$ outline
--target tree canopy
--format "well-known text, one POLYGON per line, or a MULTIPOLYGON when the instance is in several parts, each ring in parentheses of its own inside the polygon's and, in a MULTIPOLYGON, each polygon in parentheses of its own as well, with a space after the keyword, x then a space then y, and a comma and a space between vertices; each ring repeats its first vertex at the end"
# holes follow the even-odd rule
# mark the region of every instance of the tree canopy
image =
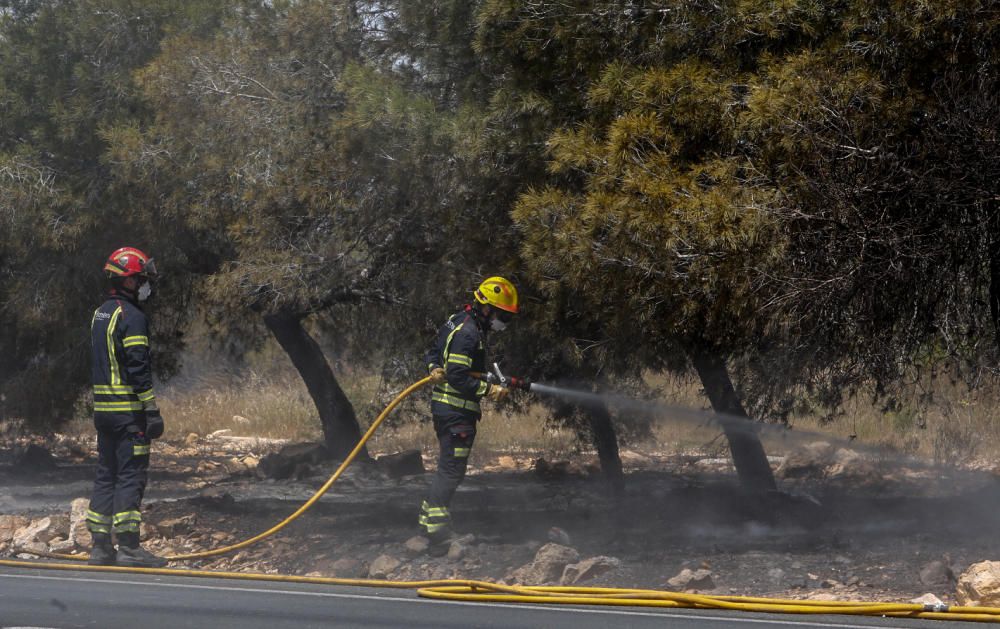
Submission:
POLYGON ((364 358, 374 344, 410 358, 413 378, 419 374, 419 348, 456 300, 486 275, 511 274, 527 299, 524 323, 505 348, 514 366, 540 378, 563 373, 613 384, 648 370, 698 371, 716 411, 781 419, 807 394, 831 408, 862 383, 889 388, 914 367, 950 364, 982 371, 994 355, 1000 311, 1000 224, 998 220, 998 5, 987 0, 929 3, 625 0, 562 3, 531 0, 432 1, 90 0, 75 2, 6 1, 0 8, 0 327, 2 413, 39 423, 67 417, 86 383, 86 324, 99 288, 96 268, 123 241, 147 247, 170 269, 156 313, 161 365, 170 373, 191 317, 208 319, 220 337, 260 339, 266 327, 281 342, 309 385, 334 450, 357 433, 353 410, 309 330, 327 328, 364 358))

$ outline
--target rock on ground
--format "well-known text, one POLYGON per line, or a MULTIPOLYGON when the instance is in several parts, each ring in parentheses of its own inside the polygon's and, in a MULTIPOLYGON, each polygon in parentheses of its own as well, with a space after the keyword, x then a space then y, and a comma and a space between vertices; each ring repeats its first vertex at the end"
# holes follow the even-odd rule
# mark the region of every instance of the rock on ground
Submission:
POLYGON ((405 542, 404 547, 410 552, 414 554, 420 554, 426 551, 429 546, 429 541, 426 537, 419 535, 410 538, 405 542))
POLYGON ((674 589, 683 591, 698 590, 711 590, 715 588, 715 584, 710 571, 706 569, 693 570, 686 568, 679 573, 667 581, 667 585, 674 589))
POLYGON ((402 564, 399 560, 386 554, 381 554, 372 563, 369 569, 369 577, 375 579, 385 579, 402 564))
POLYGON ((46 544, 50 541, 59 537, 66 538, 69 532, 69 517, 62 515, 53 515, 32 521, 27 525, 14 532, 12 542, 13 546, 28 548, 34 548, 36 543, 46 544))
POLYGON ((919 579, 922 584, 928 587, 943 586, 951 587, 956 581, 955 575, 950 565, 950 561, 944 560, 933 560, 922 566, 919 572, 919 579))
POLYGON ((265 478, 282 479, 291 477, 300 465, 314 465, 322 462, 328 458, 329 454, 325 446, 320 443, 294 443, 282 447, 280 451, 266 455, 261 459, 256 468, 258 476, 265 478))
POLYGON ((91 535, 86 524, 86 514, 89 508, 89 499, 83 497, 72 500, 70 508, 69 521, 68 541, 76 548, 89 548, 92 544, 91 535))
POLYGON ((26 517, 14 515, 0 515, 0 550, 3 550, 10 545, 14 537, 15 532, 29 524, 30 520, 26 517))
POLYGON ((983 561, 972 565, 959 577, 956 590, 956 599, 961 606, 986 606, 993 607, 1000 606, 1000 561, 983 561))
POLYGON ((938 606, 943 608, 945 605, 937 596, 932 593, 925 593, 919 597, 911 599, 909 602, 914 604, 938 606))
POLYGON ((392 478, 397 479, 407 476, 424 474, 425 470, 422 459, 421 451, 417 449, 412 449, 397 453, 379 456, 376 460, 376 464, 392 478))
POLYGON ((561 579, 559 584, 566 585, 571 585, 576 583, 593 579, 600 575, 615 569, 621 567, 622 563, 619 559, 607 556, 595 556, 584 560, 578 563, 566 565, 561 579))
POLYGON ((549 543, 541 547, 537 552, 532 562, 512 571, 508 576, 508 581, 511 582, 532 585, 539 585, 556 582, 561 578, 566 566, 579 561, 579 553, 573 548, 553 543, 549 543))

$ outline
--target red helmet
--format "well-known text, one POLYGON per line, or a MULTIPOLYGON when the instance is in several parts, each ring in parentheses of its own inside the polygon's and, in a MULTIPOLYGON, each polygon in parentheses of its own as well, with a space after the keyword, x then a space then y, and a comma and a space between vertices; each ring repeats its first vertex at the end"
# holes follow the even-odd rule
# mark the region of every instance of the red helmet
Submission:
POLYGON ((109 278, 122 278, 136 275, 155 276, 157 272, 153 259, 140 250, 133 247, 122 247, 111 254, 108 258, 103 269, 109 278))

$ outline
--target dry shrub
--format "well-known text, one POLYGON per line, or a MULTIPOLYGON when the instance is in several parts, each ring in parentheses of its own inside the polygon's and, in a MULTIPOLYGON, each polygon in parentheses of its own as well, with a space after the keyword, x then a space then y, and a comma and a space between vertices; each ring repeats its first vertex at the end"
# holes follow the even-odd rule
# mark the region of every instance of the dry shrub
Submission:
POLYGON ((175 437, 182 437, 191 432, 203 435, 222 429, 230 429, 233 435, 298 440, 313 440, 322 436, 314 405, 300 378, 292 373, 265 376, 252 371, 241 377, 228 374, 217 374, 201 378, 195 383, 185 383, 163 387, 157 397, 170 434, 175 437))
MULTIPOLYGON (((304 385, 296 373, 290 371, 268 375, 252 372, 240 376, 226 372, 200 378, 196 382, 176 383, 161 388, 158 399, 168 426, 168 437, 181 438, 192 432, 201 435, 228 428, 233 435, 298 440, 316 440, 322 437, 317 413, 304 385)), ((571 430, 547 427, 547 413, 542 405, 529 405, 520 413, 495 409, 487 402, 483 419, 479 425, 476 452, 517 451, 548 452, 553 456, 566 454, 575 447, 575 438, 571 430)), ((436 452, 438 446, 430 420, 429 403, 425 395, 418 391, 408 404, 396 410, 391 419, 382 425, 369 442, 369 450, 375 454, 418 448, 428 452, 436 452)), ((363 431, 402 388, 385 387, 378 376, 368 374, 359 376, 345 375, 338 381, 354 404, 363 431)))
MULTIPOLYGON (((996 387, 983 387, 973 392, 958 388, 945 388, 935 393, 933 404, 920 406, 912 400, 887 413, 867 395, 848 400, 838 421, 827 423, 819 413, 791 417, 793 439, 766 439, 768 455, 782 455, 803 438, 845 438, 856 433, 858 443, 880 446, 888 452, 912 454, 951 464, 970 463, 975 455, 990 457, 1000 451, 1000 420, 995 409, 996 387)), ((166 420, 168 438, 179 439, 192 432, 203 435, 222 429, 232 430, 232 435, 297 440, 317 440, 322 434, 314 405, 297 373, 289 368, 260 372, 221 372, 186 380, 180 379, 157 388, 159 402, 166 420)), ((651 442, 635 445, 665 453, 726 453, 719 429, 709 421, 712 414, 696 378, 647 374, 645 384, 657 392, 655 398, 665 409, 651 419, 651 442), (704 421, 697 420, 703 410, 704 421)), ((549 458, 567 457, 591 447, 580 443, 571 429, 552 426, 545 405, 528 403, 517 409, 496 409, 487 402, 474 453, 516 452, 543 455, 549 458)), ((436 453, 437 443, 431 426, 427 391, 420 391, 399 407, 370 441, 369 450, 375 454, 418 448, 427 453, 436 453)), ((339 381, 354 405, 363 430, 403 386, 385 384, 377 374, 342 374, 339 381)), ((69 434, 93 434, 92 422, 82 403, 78 418, 62 429, 69 434)))

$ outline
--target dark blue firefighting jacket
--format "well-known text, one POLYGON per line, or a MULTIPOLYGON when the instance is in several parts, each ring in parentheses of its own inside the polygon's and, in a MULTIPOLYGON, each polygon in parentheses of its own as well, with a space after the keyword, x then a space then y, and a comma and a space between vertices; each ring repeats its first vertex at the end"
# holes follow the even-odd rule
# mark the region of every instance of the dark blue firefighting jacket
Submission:
POLYGON ((122 295, 113 294, 109 296, 93 315, 91 327, 92 337, 92 376, 95 415, 112 416, 123 423, 129 423, 138 419, 144 421, 145 412, 158 412, 153 388, 149 344, 149 328, 147 316, 138 306, 122 295))
POLYGON ((446 381, 434 387, 432 393, 432 413, 436 415, 451 414, 457 412, 478 418, 481 414, 479 401, 485 394, 489 386, 485 380, 472 376, 487 373, 486 354, 484 344, 486 334, 484 324, 473 307, 467 305, 463 310, 451 316, 440 329, 434 343, 425 355, 425 363, 429 370, 442 366, 446 372, 446 381))

